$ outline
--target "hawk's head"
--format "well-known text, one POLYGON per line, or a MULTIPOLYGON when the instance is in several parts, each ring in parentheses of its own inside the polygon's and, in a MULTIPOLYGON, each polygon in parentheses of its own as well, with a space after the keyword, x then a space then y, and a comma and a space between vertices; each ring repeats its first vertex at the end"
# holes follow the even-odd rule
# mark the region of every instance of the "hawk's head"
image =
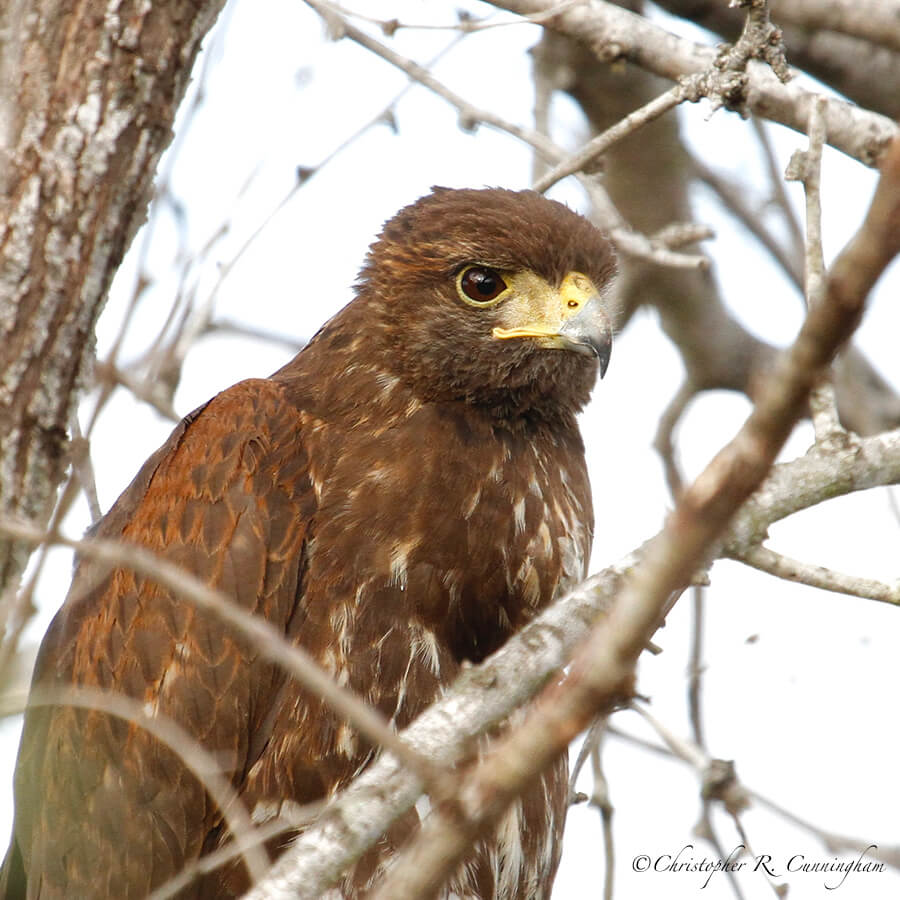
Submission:
POLYGON ((604 374, 610 355, 611 327, 605 296, 616 267, 610 242, 585 218, 533 191, 433 189, 432 193, 400 211, 386 226, 371 248, 360 277, 358 302, 366 306, 373 351, 380 346, 383 364, 426 399, 461 399, 487 406, 503 417, 532 412, 575 411, 585 403, 598 373, 604 374))

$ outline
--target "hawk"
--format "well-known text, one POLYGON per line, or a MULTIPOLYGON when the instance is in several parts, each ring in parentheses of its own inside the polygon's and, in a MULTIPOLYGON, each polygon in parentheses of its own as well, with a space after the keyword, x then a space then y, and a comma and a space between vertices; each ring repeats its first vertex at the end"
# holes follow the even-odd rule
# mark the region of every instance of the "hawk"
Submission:
MULTIPOLYGON (((402 730, 469 662, 480 662, 558 595, 585 577, 593 530, 591 496, 577 417, 609 360, 611 331, 605 296, 616 267, 610 243, 587 219, 532 191, 436 189, 389 220, 368 253, 351 302, 322 327, 295 358, 269 378, 240 382, 187 416, 138 474, 97 528, 98 535, 140 545, 184 567, 273 625, 402 730)), ((261 823, 299 805, 330 798, 367 765, 375 751, 351 727, 220 621, 125 566, 86 577, 82 562, 72 590, 43 640, 32 684, 41 689, 76 686, 126 695, 154 716, 174 721, 216 757, 254 822, 261 823)), ((28 710, 15 774, 16 822, 3 873, 7 896, 141 898, 230 839, 223 815, 179 756, 137 724, 95 710, 59 705, 28 710)), ((564 759, 478 845, 447 887, 448 896, 502 900, 550 897, 566 808, 566 771, 564 759)), ((334 896, 356 899, 368 891, 391 852, 419 826, 414 809, 335 887, 334 896)), ((248 887, 247 871, 239 858, 196 878, 179 897, 236 897, 248 887)), ((268 845, 272 856, 284 849, 288 838, 268 845)))

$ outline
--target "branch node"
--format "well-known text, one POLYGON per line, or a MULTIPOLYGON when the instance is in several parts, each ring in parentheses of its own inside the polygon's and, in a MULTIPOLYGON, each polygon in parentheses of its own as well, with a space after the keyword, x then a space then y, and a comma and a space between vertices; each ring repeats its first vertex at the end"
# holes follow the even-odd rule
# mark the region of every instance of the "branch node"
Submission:
POLYGON ((400 26, 400 21, 396 18, 394 18, 381 22, 381 29, 384 35, 391 38, 396 32, 400 26))
POLYGON ((739 4, 748 10, 747 18, 740 38, 731 48, 720 54, 716 61, 716 66, 742 72, 746 69, 747 63, 754 59, 767 63, 781 82, 785 83, 791 79, 791 73, 786 60, 781 29, 770 22, 767 0, 748 0, 739 4))
POLYGON ((383 113, 378 118, 375 124, 379 124, 386 125, 394 135, 399 135, 399 126, 396 117, 395 108, 392 106, 385 109, 383 113))
POLYGON ((458 121, 459 128, 466 133, 474 133, 477 129, 480 122, 479 118, 466 111, 462 111, 459 116, 458 121))
POLYGON ((701 796, 707 801, 712 800, 720 801, 731 815, 737 815, 749 806, 749 799, 746 791, 737 779, 735 765, 732 760, 712 759, 703 771, 702 776, 701 796))
POLYGON ((786 180, 791 181, 804 182, 807 177, 809 165, 809 158, 807 150, 798 149, 794 150, 786 167, 784 175, 786 180))

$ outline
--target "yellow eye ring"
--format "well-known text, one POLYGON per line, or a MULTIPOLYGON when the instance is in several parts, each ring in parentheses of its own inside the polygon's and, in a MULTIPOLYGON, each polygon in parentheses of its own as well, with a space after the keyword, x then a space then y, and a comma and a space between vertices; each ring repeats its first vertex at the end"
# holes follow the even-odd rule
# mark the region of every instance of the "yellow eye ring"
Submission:
POLYGON ((464 303, 478 307, 484 307, 492 305, 500 301, 508 290, 508 286, 500 273, 491 267, 479 265, 474 265, 465 267, 456 278, 457 292, 464 303))

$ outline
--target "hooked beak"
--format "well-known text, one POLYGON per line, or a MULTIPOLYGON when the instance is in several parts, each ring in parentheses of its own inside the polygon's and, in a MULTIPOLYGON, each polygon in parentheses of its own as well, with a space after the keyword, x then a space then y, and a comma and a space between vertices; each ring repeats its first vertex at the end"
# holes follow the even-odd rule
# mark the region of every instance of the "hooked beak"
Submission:
POLYGON ((600 377, 605 376, 611 355, 612 331, 610 323, 599 298, 594 294, 578 311, 576 315, 568 319, 559 330, 558 335, 566 348, 582 354, 595 357, 598 361, 600 377))

